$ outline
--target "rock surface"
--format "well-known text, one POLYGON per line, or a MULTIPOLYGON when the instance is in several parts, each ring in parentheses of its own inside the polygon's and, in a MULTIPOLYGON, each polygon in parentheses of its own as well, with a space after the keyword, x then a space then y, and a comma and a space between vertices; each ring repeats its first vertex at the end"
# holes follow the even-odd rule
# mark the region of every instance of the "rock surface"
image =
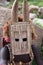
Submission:
POLYGON ((34 23, 38 25, 39 23, 39 27, 40 25, 43 29, 43 19, 35 18, 34 20, 33 18, 33 23, 34 23))
POLYGON ((39 7, 34 5, 30 5, 29 8, 29 12, 33 12, 33 10, 34 10, 38 11, 39 7))
POLYGON ((0 7, 0 22, 4 24, 5 22, 11 18, 11 9, 0 7))
POLYGON ((33 19, 38 17, 37 16, 35 13, 30 13, 29 16, 29 18, 33 20, 33 19))
POLYGON ((37 46, 40 46, 42 44, 43 34, 43 19, 40 19, 37 18, 33 19, 33 24, 35 29, 36 35, 37 33, 37 37, 34 41, 33 39, 33 43, 37 46), (37 26, 36 24, 37 22, 37 26), (40 26, 41 26, 41 27, 40 28, 40 26))
POLYGON ((31 42, 33 42, 33 44, 35 44, 37 46, 41 46, 43 37, 43 29, 39 28, 38 26, 34 24, 35 31, 37 35, 37 38, 31 42))
POLYGON ((38 12, 39 14, 43 14, 43 7, 40 7, 38 10, 38 12))
POLYGON ((6 1, 8 0, 0 0, 0 5, 6 5, 10 3, 6 1))

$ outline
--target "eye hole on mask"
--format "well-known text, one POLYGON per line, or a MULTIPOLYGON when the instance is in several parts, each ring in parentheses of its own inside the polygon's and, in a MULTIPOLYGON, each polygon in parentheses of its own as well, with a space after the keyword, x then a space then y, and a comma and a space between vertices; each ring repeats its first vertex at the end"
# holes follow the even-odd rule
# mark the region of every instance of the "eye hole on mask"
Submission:
POLYGON ((23 41, 27 41, 27 38, 23 38, 23 41))
POLYGON ((14 40, 17 42, 19 42, 19 39, 17 38, 14 40))

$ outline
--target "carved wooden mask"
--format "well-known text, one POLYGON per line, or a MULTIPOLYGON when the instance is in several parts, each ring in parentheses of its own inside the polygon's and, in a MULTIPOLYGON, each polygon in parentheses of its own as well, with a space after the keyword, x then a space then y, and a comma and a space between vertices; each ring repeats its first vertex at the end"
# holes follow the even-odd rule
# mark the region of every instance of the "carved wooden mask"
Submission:
POLYGON ((15 55, 18 54, 16 55, 21 54, 25 54, 30 53, 30 49, 31 41, 31 33, 29 32, 31 32, 29 23, 27 22, 28 23, 24 22, 17 22, 19 23, 15 23, 15 25, 12 25, 11 28, 11 43, 13 55, 14 53, 15 55))
POLYGON ((28 14, 28 4, 26 0, 23 0, 23 22, 19 22, 17 17, 18 15, 18 0, 15 0, 13 4, 12 11, 12 20, 13 18, 12 22, 13 20, 13 25, 11 25, 11 34, 10 39, 11 37, 11 43, 12 51, 13 55, 24 54, 30 53, 30 51, 31 45, 30 47, 31 43, 31 32, 30 25, 28 21, 28 17, 29 19, 28 14))

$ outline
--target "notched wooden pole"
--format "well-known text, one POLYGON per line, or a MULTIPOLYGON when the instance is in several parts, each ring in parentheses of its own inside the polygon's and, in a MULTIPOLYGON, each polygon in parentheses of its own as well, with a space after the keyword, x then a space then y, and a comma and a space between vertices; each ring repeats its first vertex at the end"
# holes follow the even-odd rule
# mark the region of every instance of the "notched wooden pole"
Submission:
POLYGON ((15 0, 12 7, 11 14, 11 18, 13 23, 16 22, 18 22, 18 0, 15 0))

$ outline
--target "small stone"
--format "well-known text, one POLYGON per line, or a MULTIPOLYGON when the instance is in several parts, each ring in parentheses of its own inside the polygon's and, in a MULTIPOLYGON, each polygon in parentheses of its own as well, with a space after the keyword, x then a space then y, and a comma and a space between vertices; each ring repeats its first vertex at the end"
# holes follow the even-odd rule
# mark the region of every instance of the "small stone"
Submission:
POLYGON ((37 16, 35 13, 30 13, 29 16, 29 17, 32 21, 33 19, 38 17, 37 16))
POLYGON ((33 10, 34 10, 38 11, 39 7, 34 5, 30 5, 29 8, 29 12, 33 12, 33 10))
POLYGON ((43 7, 40 7, 38 10, 38 12, 39 14, 43 14, 43 7))

